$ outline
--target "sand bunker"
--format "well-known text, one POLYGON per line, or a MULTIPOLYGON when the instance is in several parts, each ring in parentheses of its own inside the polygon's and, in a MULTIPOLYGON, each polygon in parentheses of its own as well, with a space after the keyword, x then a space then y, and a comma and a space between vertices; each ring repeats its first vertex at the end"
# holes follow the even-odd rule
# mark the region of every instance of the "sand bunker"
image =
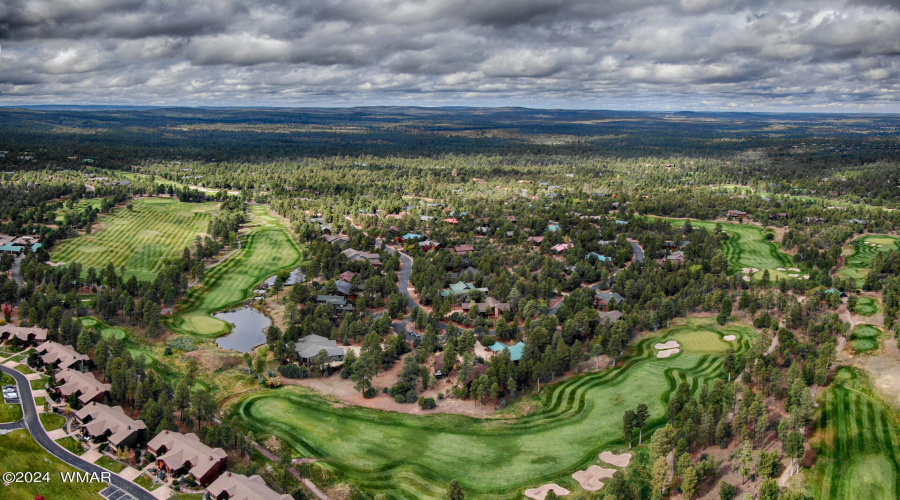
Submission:
POLYGON ((775 270, 780 271, 785 271, 785 269, 783 268, 778 268, 775 270))
POLYGON ((751 281, 751 277, 749 276, 743 276, 743 280, 748 282, 751 281))
POLYGON ((681 351, 678 347, 673 349, 669 349, 660 351, 657 355, 657 358, 667 358, 681 351))
POLYGON ((594 465, 583 471, 577 471, 572 476, 581 486, 584 489, 588 491, 599 491, 604 485, 602 479, 611 478, 616 471, 617 470, 604 468, 594 465))
POLYGON ((609 464, 619 467, 625 467, 629 464, 632 457, 630 453, 615 454, 610 452, 602 452, 599 456, 600 460, 609 464))
POLYGON ((808 280, 809 278, 810 280, 810 275, 805 275, 801 277, 803 278, 802 279, 808 280))
POLYGON ((679 347, 679 343, 676 341, 672 340, 665 343, 658 343, 654 346, 656 349, 663 350, 675 348, 679 347))
POLYGON ((800 272, 801 270, 798 268, 789 268, 790 271, 800 272))
POLYGON ((799 277, 799 274, 793 273, 792 274, 788 274, 789 277, 795 277, 793 278, 799 277))
POLYGON ((525 496, 536 500, 544 500, 548 492, 552 490, 559 496, 569 495, 570 491, 554 483, 550 483, 536 488, 525 490, 525 496))
POLYGON ((725 341, 733 341, 737 339, 736 335, 727 335, 723 337, 725 341))

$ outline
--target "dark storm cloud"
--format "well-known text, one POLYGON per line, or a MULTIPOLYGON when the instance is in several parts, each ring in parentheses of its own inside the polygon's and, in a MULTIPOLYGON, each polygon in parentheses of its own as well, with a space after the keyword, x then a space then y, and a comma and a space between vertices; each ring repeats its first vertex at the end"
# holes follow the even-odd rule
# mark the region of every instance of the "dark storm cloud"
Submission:
POLYGON ((195 0, 9 0, 0 4, 0 104, 53 102, 253 105, 457 104, 627 108, 899 110, 900 11, 896 1, 886 0, 451 0, 195 0))

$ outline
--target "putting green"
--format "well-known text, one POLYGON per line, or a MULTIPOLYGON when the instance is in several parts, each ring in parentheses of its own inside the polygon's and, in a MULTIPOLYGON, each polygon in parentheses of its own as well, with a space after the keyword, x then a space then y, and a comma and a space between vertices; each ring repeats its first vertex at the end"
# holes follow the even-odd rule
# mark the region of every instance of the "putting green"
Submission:
POLYGON ((876 314, 880 309, 877 299, 870 297, 859 297, 859 298, 854 311, 860 315, 869 316, 876 314))
POLYGON ((722 376, 720 354, 728 345, 719 339, 724 335, 736 335, 735 349, 745 351, 756 331, 744 326, 719 327, 712 321, 695 319, 637 343, 633 352, 617 368, 576 377, 546 388, 537 399, 541 409, 516 420, 485 420, 454 415, 436 414, 423 417, 337 404, 311 391, 294 386, 257 392, 243 398, 233 409, 256 435, 276 434, 290 443, 301 456, 320 457, 340 476, 373 494, 383 494, 387 498, 440 498, 451 479, 457 479, 470 498, 519 498, 525 489, 554 481, 574 491, 579 489, 570 474, 596 463, 599 452, 622 449, 621 420, 624 410, 648 403, 653 420, 648 428, 661 425, 669 395, 683 380, 696 389, 722 376), (679 356, 657 360, 654 344, 676 339, 684 347, 679 356))
POLYGON ((302 255, 300 247, 288 233, 277 218, 268 215, 265 206, 251 206, 251 228, 242 236, 242 248, 219 264, 207 271, 201 285, 190 289, 182 304, 177 306, 175 314, 165 322, 170 330, 180 333, 207 337, 223 335, 230 331, 231 325, 212 317, 212 313, 233 306, 250 298, 254 287, 266 278, 284 269, 293 269, 300 263, 302 255))
POLYGON ((854 330, 851 336, 850 346, 857 352, 865 352, 878 349, 879 345, 878 338, 881 334, 881 331, 877 328, 871 325, 859 325, 854 330))
POLYGON ((868 235, 859 238, 850 243, 845 249, 845 262, 836 275, 844 279, 853 278, 856 282, 856 286, 861 286, 861 282, 867 274, 871 262, 876 254, 900 249, 900 238, 886 235, 868 235))
POLYGON ((881 500, 896 499, 900 490, 900 431, 893 411, 878 398, 873 395, 869 382, 851 368, 840 368, 833 385, 821 393, 819 410, 818 429, 812 443, 818 455, 815 467, 809 471, 809 484, 814 490, 814 498, 824 500, 881 500))
POLYGON ((207 230, 208 224, 217 208, 218 203, 183 203, 171 198, 141 198, 132 201, 133 211, 118 207, 112 214, 103 216, 98 221, 104 225, 91 234, 61 241, 56 245, 51 254, 51 259, 56 262, 80 262, 86 271, 90 267, 101 269, 111 262, 118 268, 126 265, 126 277, 133 275, 142 280, 153 280, 162 269, 166 260, 180 255, 184 248, 192 246, 197 235, 207 230))

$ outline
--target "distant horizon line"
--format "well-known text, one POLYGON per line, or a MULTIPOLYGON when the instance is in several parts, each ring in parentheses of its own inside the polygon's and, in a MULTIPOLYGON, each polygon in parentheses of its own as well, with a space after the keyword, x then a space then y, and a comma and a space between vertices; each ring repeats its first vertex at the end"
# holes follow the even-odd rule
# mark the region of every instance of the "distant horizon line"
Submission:
POLYGON ((128 109, 136 110, 173 109, 201 109, 218 110, 241 109, 272 110, 316 110, 338 110, 390 108, 399 109, 424 109, 443 110, 454 109, 458 110, 479 109, 499 110, 508 109, 543 111, 642 113, 697 114, 757 114, 780 115, 792 114, 815 115, 871 115, 900 116, 900 111, 801 111, 796 110, 774 111, 699 110, 684 109, 680 110, 646 109, 577 108, 551 107, 546 108, 515 105, 504 106, 428 105, 400 105, 382 104, 343 106, 318 106, 236 105, 180 105, 176 104, 160 105, 148 104, 144 105, 134 104, 0 104, 0 109, 11 109, 106 110, 128 109))

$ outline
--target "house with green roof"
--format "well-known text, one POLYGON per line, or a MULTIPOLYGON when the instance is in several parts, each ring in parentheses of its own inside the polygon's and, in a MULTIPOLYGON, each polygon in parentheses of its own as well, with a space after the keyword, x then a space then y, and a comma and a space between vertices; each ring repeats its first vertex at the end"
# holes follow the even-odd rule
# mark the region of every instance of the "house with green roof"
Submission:
POLYGON ((495 354, 495 355, 500 353, 507 348, 510 352, 512 362, 513 361, 519 361, 522 357, 526 344, 521 341, 513 345, 508 346, 500 342, 496 342, 489 347, 495 354))

